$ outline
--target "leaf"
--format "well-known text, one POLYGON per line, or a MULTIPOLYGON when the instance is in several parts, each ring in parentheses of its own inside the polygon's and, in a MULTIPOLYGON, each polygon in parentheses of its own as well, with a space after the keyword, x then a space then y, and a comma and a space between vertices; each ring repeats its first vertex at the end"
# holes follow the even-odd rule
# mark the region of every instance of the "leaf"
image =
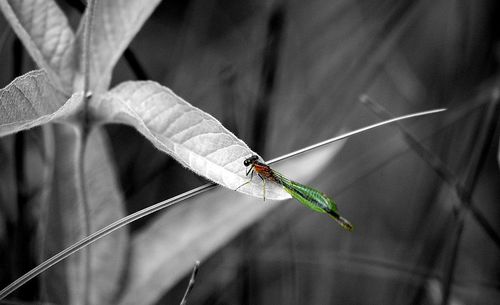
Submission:
MULTIPOLYGON (((92 100, 91 105, 96 115, 100 115, 102 119, 108 122, 124 123, 133 126, 147 138, 159 149, 169 154, 184 166, 189 168, 196 173, 221 185, 234 190, 249 180, 245 175, 246 171, 243 161, 250 156, 257 153, 250 150, 246 144, 221 125, 214 117, 191 105, 176 95, 169 89, 151 81, 142 82, 125 82, 98 98, 92 100)), ((257 197, 262 197, 262 185, 257 177, 254 177, 253 182, 241 187, 238 191, 257 197)), ((277 185, 269 185, 266 189, 266 198, 279 200, 291 197, 277 185)))
MULTIPOLYGON (((100 92, 107 89, 110 83, 112 70, 120 57, 144 23, 149 17, 161 0, 146 1, 124 0, 102 0, 96 2, 95 15, 93 19, 93 31, 91 35, 91 63, 90 88, 94 91, 100 92)), ((88 19, 88 10, 87 10, 77 33, 78 44, 83 45, 84 22, 88 19)))
POLYGON ((0 7, 6 18, 38 66, 46 71, 52 82, 61 90, 67 93, 71 92, 74 75, 75 67, 77 57, 74 54, 74 34, 69 25, 67 18, 54 1, 50 0, 39 1, 35 0, 12 1, 4 0, 0 0, 0 7))
MULTIPOLYGON (((117 303, 121 305, 136 304, 154 304, 167 291, 171 288, 186 274, 191 270, 194 260, 205 260, 212 254, 226 244, 246 228, 265 215, 283 205, 275 202, 268 203, 222 189, 218 189, 204 195, 187 200, 159 216, 154 222, 133 237, 128 280, 124 289, 124 293, 117 303)), ((295 159, 282 162, 279 167, 286 174, 295 177, 299 181, 305 183, 314 178, 337 153, 343 146, 343 142, 338 142, 300 156, 300 166, 295 159)), ((324 221, 332 221, 332 227, 337 225, 326 216, 324 221)), ((297 208, 302 209, 297 202, 291 201, 297 208)))
POLYGON ((67 102, 65 95, 56 89, 50 82, 46 73, 41 70, 36 70, 19 77, 4 88, 0 90, 0 105, 2 110, 0 113, 0 136, 10 134, 44 124, 59 119, 69 116, 75 113, 82 103, 82 95, 78 93, 73 95, 67 102))
MULTIPOLYGON (((56 126, 56 158, 53 189, 49 209, 48 217, 42 227, 46 228, 46 243, 41 245, 42 257, 46 258, 86 236, 85 229, 85 214, 77 189, 78 183, 75 171, 75 157, 79 139, 73 127, 63 126, 56 126)), ((86 187, 89 209, 90 231, 94 232, 125 215, 123 199, 117 185, 112 166, 112 161, 107 150, 107 140, 101 130, 94 130, 89 136, 85 153, 85 167, 86 187)), ((97 242, 89 248, 91 256, 90 261, 90 304, 111 304, 114 297, 117 292, 124 268, 128 238, 126 231, 121 230, 97 242)), ((55 266, 43 274, 44 291, 47 301, 63 304, 81 304, 84 298, 85 264, 85 251, 72 256, 66 261, 55 266)))

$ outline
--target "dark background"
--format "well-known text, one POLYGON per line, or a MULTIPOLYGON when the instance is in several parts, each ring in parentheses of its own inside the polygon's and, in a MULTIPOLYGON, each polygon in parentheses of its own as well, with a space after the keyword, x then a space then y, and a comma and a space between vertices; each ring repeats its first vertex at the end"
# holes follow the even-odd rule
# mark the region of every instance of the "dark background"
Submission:
MULTIPOLYGON (((350 139, 339 154, 310 184, 335 197, 341 212, 357 226, 353 233, 342 232, 327 218, 300 207, 292 201, 273 210, 249 226, 202 262, 196 285, 189 299, 189 304, 440 304, 447 298, 451 304, 498 304, 500 297, 500 204, 498 145, 498 61, 500 57, 499 1, 435 1, 365 0, 265 1, 194 0, 190 1, 163 1, 140 31, 115 69, 113 83, 131 79, 151 79, 168 87, 194 105, 211 114, 267 160, 334 136, 341 131, 351 130, 382 120, 357 99, 366 93, 395 116, 433 108, 448 107, 448 112, 402 123, 404 127, 442 163, 431 165, 433 158, 409 145, 396 127, 384 127, 350 139), (450 173, 441 173, 444 165, 450 173)), ((117 170, 129 213, 205 183, 203 179, 191 173, 154 147, 132 128, 116 125, 105 127, 111 140, 117 170)), ((33 238, 34 227, 28 205, 24 208, 14 202, 25 202, 30 195, 29 180, 37 172, 16 159, 35 154, 41 131, 35 129, 2 139, 1 164, 3 190, 1 200, 0 232, 2 269, 25 265, 32 260, 32 244, 16 244, 20 237, 33 238)), ((2 88, 15 77, 35 67, 1 17, 0 82, 2 88)), ((188 278, 160 294, 157 304, 177 304, 182 297, 188 278)), ((77 4, 58 1, 76 27, 80 14, 77 4)), ((132 224, 130 235, 142 233, 157 219, 153 216, 132 224)), ((38 286, 34 283, 22 293, 29 294, 38 286)), ((14 279, 1 277, 2 287, 14 279)), ((191 205, 178 206, 189 214, 191 205)))

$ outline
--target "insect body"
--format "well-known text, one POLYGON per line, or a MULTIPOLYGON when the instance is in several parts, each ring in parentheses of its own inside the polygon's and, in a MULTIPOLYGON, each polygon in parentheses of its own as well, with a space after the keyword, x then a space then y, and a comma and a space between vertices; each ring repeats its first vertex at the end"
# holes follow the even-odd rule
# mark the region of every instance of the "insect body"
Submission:
POLYGON ((353 225, 346 219, 341 216, 338 212, 335 202, 320 191, 290 180, 272 169, 271 167, 264 163, 259 161, 259 156, 253 155, 245 160, 244 163, 245 167, 251 166, 246 173, 247 177, 250 173, 250 181, 249 181, 239 187, 249 183, 252 179, 255 172, 263 181, 264 200, 265 198, 265 185, 266 181, 270 181, 280 185, 294 198, 307 207, 317 212, 327 214, 346 230, 351 231, 353 230, 353 225))

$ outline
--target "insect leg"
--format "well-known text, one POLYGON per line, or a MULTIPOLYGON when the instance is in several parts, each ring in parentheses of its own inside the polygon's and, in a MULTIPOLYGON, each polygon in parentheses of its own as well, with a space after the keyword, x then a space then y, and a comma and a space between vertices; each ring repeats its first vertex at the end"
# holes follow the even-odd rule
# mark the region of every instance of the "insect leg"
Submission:
POLYGON ((252 164, 249 169, 246 173, 246 175, 247 177, 249 173, 251 173, 253 177, 253 173, 254 165, 252 164))
POLYGON ((266 181, 267 180, 263 179, 263 198, 264 202, 266 198, 266 181))
POLYGON ((250 172, 250 177, 249 181, 246 182, 241 185, 234 190, 236 191, 243 186, 250 183, 252 181, 254 172, 253 169, 253 165, 252 165, 249 170, 248 172, 247 170, 246 176, 247 174, 247 177, 250 172))
POLYGON ((258 176, 262 179, 263 183, 263 199, 265 202, 266 192, 266 179, 264 179, 259 173, 258 176))
POLYGON ((237 190, 245 185, 250 183, 252 181, 250 180, 246 182, 236 188, 235 191, 237 191, 237 190))

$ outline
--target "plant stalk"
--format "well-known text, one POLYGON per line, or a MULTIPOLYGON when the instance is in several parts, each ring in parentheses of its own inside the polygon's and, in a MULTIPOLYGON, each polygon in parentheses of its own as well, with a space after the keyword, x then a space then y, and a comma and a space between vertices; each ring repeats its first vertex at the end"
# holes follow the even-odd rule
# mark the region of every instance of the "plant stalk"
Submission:
MULTIPOLYGON (((92 94, 90 90, 91 58, 91 54, 90 50, 93 27, 93 21, 95 14, 96 0, 89 0, 87 3, 87 12, 84 30, 84 35, 82 55, 82 64, 84 77, 83 92, 83 103, 84 105, 80 129, 76 160, 76 180, 78 185, 76 189, 79 191, 79 196, 83 208, 84 228, 85 235, 89 236, 91 232, 90 215, 90 208, 87 193, 85 170, 85 151, 90 129, 90 123, 89 104, 92 94)), ((91 281, 91 248, 86 246, 86 251, 83 257, 84 268, 82 288, 83 292, 83 304, 88 305, 91 291, 90 279, 91 281)))

